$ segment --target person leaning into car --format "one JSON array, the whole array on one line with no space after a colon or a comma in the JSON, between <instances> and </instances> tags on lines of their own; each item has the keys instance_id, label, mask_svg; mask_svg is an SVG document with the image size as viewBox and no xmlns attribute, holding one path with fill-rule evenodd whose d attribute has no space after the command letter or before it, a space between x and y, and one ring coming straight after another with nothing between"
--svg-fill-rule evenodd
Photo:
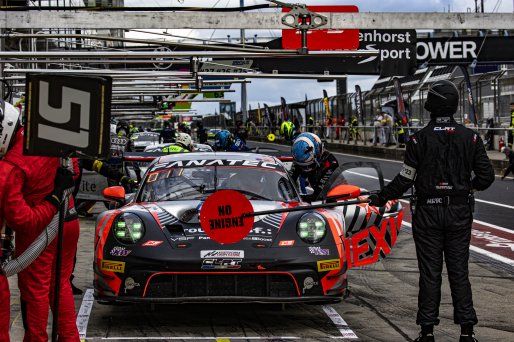
<instances>
[{"instance_id":1,"label":"person leaning into car","mask_svg":"<svg viewBox=\"0 0 514 342\"><path fill-rule=\"evenodd\" d=\"M443 265L443 254L447 269L454 309L454 322L461 325L460 342L472 342L477 341L474 336L473 327L478 321L473 305L471 285L469 279L468 265L474 202L473 192L487 189L494 181L494 172L480 136L475 132L457 123L453 117L459 105L459 91L453 83L443 80L430 85L425 107L431 114L431 120L425 128L414 134L407 143L404 164L400 173L377 195L370 196L370 204L383 207L387 200L396 199L413 185L416 192L415 198L412 202L412 227L420 274L418 303L417 324L421 326L421 333L415 341L422 342L435 341L433 331L435 325L439 324L439 308L441 297L441 277Z\"/></svg>"}]
</instances>

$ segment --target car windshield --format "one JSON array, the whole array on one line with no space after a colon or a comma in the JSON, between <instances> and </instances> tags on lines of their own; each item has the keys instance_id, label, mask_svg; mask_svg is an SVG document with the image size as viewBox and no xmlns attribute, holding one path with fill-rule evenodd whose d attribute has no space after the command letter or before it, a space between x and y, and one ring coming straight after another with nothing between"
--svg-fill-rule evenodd
<instances>
[{"instance_id":1,"label":"car windshield","mask_svg":"<svg viewBox=\"0 0 514 342\"><path fill-rule=\"evenodd\" d=\"M140 194L140 201L145 202L171 201L178 200L204 200L211 194L219 190L236 190L245 195L248 199L277 201L284 202L299 201L295 190L285 172L274 169L268 169L256 167L205 166L203 167L181 168L168 168L148 173Z\"/></svg>"}]
</instances>

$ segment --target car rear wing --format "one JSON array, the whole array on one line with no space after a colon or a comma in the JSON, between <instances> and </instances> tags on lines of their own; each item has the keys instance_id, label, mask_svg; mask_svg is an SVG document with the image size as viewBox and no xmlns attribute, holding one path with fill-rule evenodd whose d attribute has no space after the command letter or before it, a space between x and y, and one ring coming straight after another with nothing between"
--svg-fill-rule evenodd
<instances>
[{"instance_id":1,"label":"car rear wing","mask_svg":"<svg viewBox=\"0 0 514 342\"><path fill-rule=\"evenodd\" d=\"M168 155L168 153L160 152L124 152L122 158L124 162L151 162L157 158L159 157Z\"/></svg>"}]
</instances>

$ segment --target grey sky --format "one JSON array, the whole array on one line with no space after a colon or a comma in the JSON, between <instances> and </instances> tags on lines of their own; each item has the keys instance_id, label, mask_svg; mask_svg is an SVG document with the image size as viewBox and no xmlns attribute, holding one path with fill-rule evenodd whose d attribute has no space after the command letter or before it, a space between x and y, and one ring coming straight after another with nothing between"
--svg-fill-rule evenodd
<instances>
[{"instance_id":1,"label":"grey sky","mask_svg":"<svg viewBox=\"0 0 514 342\"><path fill-rule=\"evenodd\" d=\"M289 102L301 101L305 99L305 94L309 98L317 98L322 96L322 90L326 89L329 95L335 95L336 91L335 82L329 83L320 83L308 80L254 80L247 85L248 101L252 108L256 108L258 103L272 105L279 104L281 95ZM354 0L343 3L358 6L361 12L439 12L448 11L448 7L454 12L461 12L474 11L474 0ZM132 0L125 0L125 6L170 6L235 7L239 6L239 0ZM199 37L215 37L226 38L227 34L236 37L239 32L218 30L214 32L210 30L170 30L169 33ZM491 12L497 6L497 12L513 12L513 0L485 0L485 12ZM355 84L359 84L363 90L369 89L373 84L377 76L351 76L348 80L348 90L354 89ZM342 5L342 0L296 0L292 1L282 0L284 2L296 3L300 2L310 5ZM213 113L220 106L216 103L196 103L192 106L200 113ZM240 85L233 86L235 93L226 93L226 98L237 102L237 110L240 111ZM258 36L279 36L280 32L262 31L257 31ZM265 4L265 0L245 0L245 5ZM247 37L252 36L257 32L247 32Z\"/></svg>"}]
</instances>

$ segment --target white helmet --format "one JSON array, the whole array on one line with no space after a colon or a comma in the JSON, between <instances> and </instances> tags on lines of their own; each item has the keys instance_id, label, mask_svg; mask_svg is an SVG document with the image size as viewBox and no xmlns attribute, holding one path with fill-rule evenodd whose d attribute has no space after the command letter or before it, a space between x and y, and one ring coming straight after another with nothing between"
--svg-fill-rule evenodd
<instances>
[{"instance_id":1,"label":"white helmet","mask_svg":"<svg viewBox=\"0 0 514 342\"><path fill-rule=\"evenodd\" d=\"M176 136L176 143L181 145L185 148L190 149L188 150L192 151L192 145L191 147L192 141L191 137L189 134L183 133L178 133Z\"/></svg>"},{"instance_id":2,"label":"white helmet","mask_svg":"<svg viewBox=\"0 0 514 342\"><path fill-rule=\"evenodd\" d=\"M4 156L8 150L19 126L20 122L20 111L10 104L0 99L0 159Z\"/></svg>"}]
</instances>

